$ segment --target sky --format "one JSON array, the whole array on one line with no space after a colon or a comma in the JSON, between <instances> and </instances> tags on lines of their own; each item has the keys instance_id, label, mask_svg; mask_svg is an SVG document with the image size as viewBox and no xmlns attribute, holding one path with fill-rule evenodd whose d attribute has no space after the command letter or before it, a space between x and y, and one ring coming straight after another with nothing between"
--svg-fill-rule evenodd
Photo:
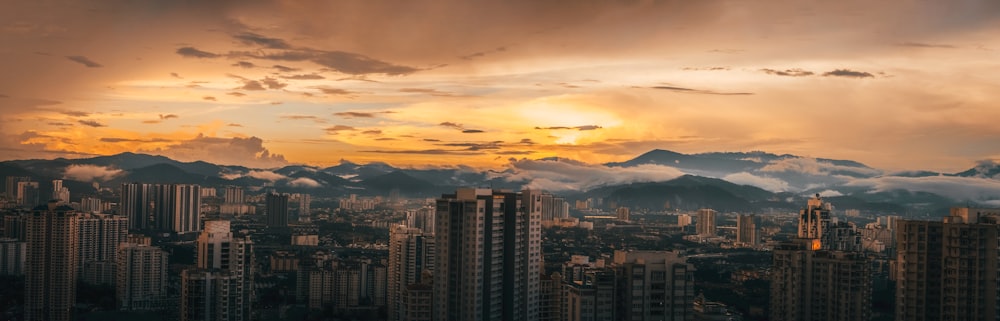
<instances>
[{"instance_id":1,"label":"sky","mask_svg":"<svg viewBox=\"0 0 1000 321\"><path fill-rule=\"evenodd\" d=\"M416 167L466 165L481 168L501 168L518 160L562 157L592 164L626 160L655 148L687 153L719 151L757 151L858 161L883 170L962 171L983 160L1000 159L1000 2L991 0L793 1L599 1L595 0L431 1L278 1L53 1L8 1L0 18L0 159L79 157L135 152L163 155L184 161L202 161L270 168L287 164L334 165L344 160Z\"/></svg>"}]
</instances>

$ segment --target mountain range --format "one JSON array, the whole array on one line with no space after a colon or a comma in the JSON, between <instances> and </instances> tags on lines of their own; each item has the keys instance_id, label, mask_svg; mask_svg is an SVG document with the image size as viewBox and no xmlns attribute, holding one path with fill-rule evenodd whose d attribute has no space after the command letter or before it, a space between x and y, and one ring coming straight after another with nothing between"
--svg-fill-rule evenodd
<instances>
[{"instance_id":1,"label":"mountain range","mask_svg":"<svg viewBox=\"0 0 1000 321\"><path fill-rule=\"evenodd\" d=\"M488 187L509 189L534 188L547 190L571 200L598 199L607 204L653 209L671 208L690 209L708 207L729 211L759 211L765 209L792 209L800 207L804 198L816 194L826 196L836 207L895 213L930 213L955 205L1000 206L1000 163L982 162L968 170L955 173L916 171L889 173L855 161L780 155L763 152L722 152L686 154L665 150L653 150L624 162L593 164L562 158L513 160L504 170L482 170L464 166L425 168L398 168L385 163L356 164L348 161L326 168L303 165L291 165L279 168L262 169L197 162L181 162L161 156L130 153L79 159L19 160L0 162L0 176L29 176L39 181L62 179L75 198L97 193L93 183L112 188L126 182L199 184L206 187L242 186L252 193L268 189L284 192L312 193L316 198L341 197L349 194L368 195L386 195L393 192L412 197L434 197L464 186ZM51 184L41 184L43 195L51 190Z\"/></svg>"}]
</instances>

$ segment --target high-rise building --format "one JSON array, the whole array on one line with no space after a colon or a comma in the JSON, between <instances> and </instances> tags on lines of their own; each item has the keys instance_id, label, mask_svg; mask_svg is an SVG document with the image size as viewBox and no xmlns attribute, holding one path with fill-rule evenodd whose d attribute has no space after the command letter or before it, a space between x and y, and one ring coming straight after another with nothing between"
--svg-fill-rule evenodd
<instances>
[{"instance_id":1,"label":"high-rise building","mask_svg":"<svg viewBox=\"0 0 1000 321\"><path fill-rule=\"evenodd\" d=\"M119 248L116 267L116 298L119 309L124 311L147 310L158 310L167 307L168 302L167 298L168 280L167 273L168 253L155 246L127 243L123 243Z\"/></svg>"},{"instance_id":2,"label":"high-rise building","mask_svg":"<svg viewBox=\"0 0 1000 321\"><path fill-rule=\"evenodd\" d=\"M87 213L99 213L103 212L103 207L104 205L102 200L98 198L85 197L80 199L80 211Z\"/></svg>"},{"instance_id":3,"label":"high-rise building","mask_svg":"<svg viewBox=\"0 0 1000 321\"><path fill-rule=\"evenodd\" d=\"M26 208L32 208L41 204L39 186L38 182L28 181L17 182L17 193L16 200L19 205Z\"/></svg>"},{"instance_id":4,"label":"high-rise building","mask_svg":"<svg viewBox=\"0 0 1000 321\"><path fill-rule=\"evenodd\" d=\"M737 219L737 228L736 243L749 247L754 247L757 243L757 236L755 220L755 216L753 215L738 214Z\"/></svg>"},{"instance_id":5,"label":"high-rise building","mask_svg":"<svg viewBox=\"0 0 1000 321\"><path fill-rule=\"evenodd\" d=\"M860 247L847 246L853 242L853 225L841 226L831 223L829 214L832 207L817 195L808 201L806 209L801 210L799 217L798 237L788 242L781 243L774 248L771 281L770 320L808 320L825 321L842 320L867 320L871 317L872 273L872 262L860 252Z\"/></svg>"},{"instance_id":6,"label":"high-rise building","mask_svg":"<svg viewBox=\"0 0 1000 321\"><path fill-rule=\"evenodd\" d=\"M121 189L119 207L119 214L128 217L130 230L144 230L152 228L151 222L153 197L152 185L148 184L134 183L123 183Z\"/></svg>"},{"instance_id":7,"label":"high-rise building","mask_svg":"<svg viewBox=\"0 0 1000 321\"><path fill-rule=\"evenodd\" d=\"M691 225L693 220L692 219L691 215L687 214L679 214L678 217L678 226L683 227L685 227Z\"/></svg>"},{"instance_id":8,"label":"high-rise building","mask_svg":"<svg viewBox=\"0 0 1000 321\"><path fill-rule=\"evenodd\" d=\"M27 243L14 238L0 238L0 275L15 276L22 276L24 275L27 250Z\"/></svg>"},{"instance_id":9,"label":"high-rise building","mask_svg":"<svg viewBox=\"0 0 1000 321\"><path fill-rule=\"evenodd\" d=\"M4 237L16 239L22 241L27 241L27 222L31 216L18 213L13 215L6 215L2 216L3 224Z\"/></svg>"},{"instance_id":10,"label":"high-rise building","mask_svg":"<svg viewBox=\"0 0 1000 321\"><path fill-rule=\"evenodd\" d=\"M694 296L693 281L694 267L676 252L666 251L628 251L616 250L614 254L614 264L619 270L618 280L620 299L618 319L635 321L646 320L693 320L693 304Z\"/></svg>"},{"instance_id":11,"label":"high-rise building","mask_svg":"<svg viewBox=\"0 0 1000 321\"><path fill-rule=\"evenodd\" d=\"M123 183L121 192L120 213L129 218L131 230L154 230L181 234L198 232L200 228L200 213L201 199L200 186L196 185L174 184L157 184Z\"/></svg>"},{"instance_id":12,"label":"high-rise building","mask_svg":"<svg viewBox=\"0 0 1000 321\"><path fill-rule=\"evenodd\" d=\"M252 248L253 244L249 237L237 237L232 234L229 220L205 221L205 227L199 236L197 242L197 268L183 271L182 277L181 320L249 320L253 296L253 272L254 260Z\"/></svg>"},{"instance_id":13,"label":"high-rise building","mask_svg":"<svg viewBox=\"0 0 1000 321\"><path fill-rule=\"evenodd\" d=\"M616 209L616 216L618 220L627 221L631 220L630 219L630 209L627 207L620 207Z\"/></svg>"},{"instance_id":14,"label":"high-rise building","mask_svg":"<svg viewBox=\"0 0 1000 321\"><path fill-rule=\"evenodd\" d=\"M310 221L311 209L311 195L302 193L303 194L299 194L298 200L299 204L298 211L298 221L302 222L306 222Z\"/></svg>"},{"instance_id":15,"label":"high-rise building","mask_svg":"<svg viewBox=\"0 0 1000 321\"><path fill-rule=\"evenodd\" d=\"M423 280L424 272L431 272L434 267L434 235L425 234L419 229L400 225L390 229L388 272L388 309L389 320L403 320L402 308L406 302L402 297L402 293L409 285L423 283L430 280Z\"/></svg>"},{"instance_id":16,"label":"high-rise building","mask_svg":"<svg viewBox=\"0 0 1000 321\"><path fill-rule=\"evenodd\" d=\"M78 234L78 212L67 206L59 206L53 202L48 205L36 207L27 219L27 248L25 278L25 320L71 320L76 297Z\"/></svg>"},{"instance_id":17,"label":"high-rise building","mask_svg":"<svg viewBox=\"0 0 1000 321\"><path fill-rule=\"evenodd\" d=\"M117 256L117 251L119 244L127 241L128 221L126 217L106 214L80 214L78 221L79 232L77 273L80 280L91 284L113 284L115 279L114 273L116 268Z\"/></svg>"},{"instance_id":18,"label":"high-rise building","mask_svg":"<svg viewBox=\"0 0 1000 321\"><path fill-rule=\"evenodd\" d=\"M587 321L618 320L617 315L616 297L618 296L616 276L614 270L596 270L587 272L581 280L563 284L563 302L562 320L569 321Z\"/></svg>"},{"instance_id":19,"label":"high-rise building","mask_svg":"<svg viewBox=\"0 0 1000 321\"><path fill-rule=\"evenodd\" d=\"M696 230L698 235L707 236L712 236L716 235L716 211L709 209L699 209L697 213Z\"/></svg>"},{"instance_id":20,"label":"high-rise building","mask_svg":"<svg viewBox=\"0 0 1000 321\"><path fill-rule=\"evenodd\" d=\"M1000 229L1000 209L953 208L943 221L928 221L898 220L896 226L896 320L993 320L1000 317L999 277L1000 269L998 260Z\"/></svg>"},{"instance_id":21,"label":"high-rise building","mask_svg":"<svg viewBox=\"0 0 1000 321\"><path fill-rule=\"evenodd\" d=\"M225 188L224 203L231 204L241 204L245 202L244 190L242 187L230 186Z\"/></svg>"},{"instance_id":22,"label":"high-rise building","mask_svg":"<svg viewBox=\"0 0 1000 321\"><path fill-rule=\"evenodd\" d=\"M829 232L831 223L831 216L832 204L823 201L819 194L817 194L808 200L806 208L800 210L797 237L803 239L811 239L818 240L821 249L830 249L833 234Z\"/></svg>"},{"instance_id":23,"label":"high-rise building","mask_svg":"<svg viewBox=\"0 0 1000 321\"><path fill-rule=\"evenodd\" d=\"M407 321L431 321L433 316L432 312L433 306L432 295L433 291L431 283L409 284L403 291L401 295L402 301L404 302L402 310L400 319ZM429 274L427 280L432 278Z\"/></svg>"},{"instance_id":24,"label":"high-rise building","mask_svg":"<svg viewBox=\"0 0 1000 321\"><path fill-rule=\"evenodd\" d=\"M19 182L27 182L31 181L31 177L17 176L6 176L5 195L8 200L17 200L18 190L17 192Z\"/></svg>"},{"instance_id":25,"label":"high-rise building","mask_svg":"<svg viewBox=\"0 0 1000 321\"><path fill-rule=\"evenodd\" d=\"M63 180L52 180L53 189L51 199L58 200L62 203L68 203L70 199L70 193L69 189L63 186Z\"/></svg>"},{"instance_id":26,"label":"high-rise building","mask_svg":"<svg viewBox=\"0 0 1000 321\"><path fill-rule=\"evenodd\" d=\"M268 193L265 198L266 208L266 221L268 227L287 227L289 214L289 195L287 194Z\"/></svg>"},{"instance_id":27,"label":"high-rise building","mask_svg":"<svg viewBox=\"0 0 1000 321\"><path fill-rule=\"evenodd\" d=\"M414 210L410 210L406 212L406 226L408 227L420 229L423 233L430 235L434 235L434 223L435 209L431 206L427 206L422 208Z\"/></svg>"},{"instance_id":28,"label":"high-rise building","mask_svg":"<svg viewBox=\"0 0 1000 321\"><path fill-rule=\"evenodd\" d=\"M781 321L806 320L827 321L838 320L867 320L871 317L872 271L869 260L859 252L814 250L817 239L797 239L792 242L784 243L776 247L773 252L773 257L770 312L770 320Z\"/></svg>"},{"instance_id":29,"label":"high-rise building","mask_svg":"<svg viewBox=\"0 0 1000 321\"><path fill-rule=\"evenodd\" d=\"M434 277L434 321L537 320L539 312L539 284L541 257L541 195L530 192L518 193L500 190L461 188L453 194L446 194L436 201L435 234L436 255Z\"/></svg>"},{"instance_id":30,"label":"high-rise building","mask_svg":"<svg viewBox=\"0 0 1000 321\"><path fill-rule=\"evenodd\" d=\"M557 271L549 275L544 274L540 275L539 313L538 321L562 321L563 293L563 278Z\"/></svg>"}]
</instances>

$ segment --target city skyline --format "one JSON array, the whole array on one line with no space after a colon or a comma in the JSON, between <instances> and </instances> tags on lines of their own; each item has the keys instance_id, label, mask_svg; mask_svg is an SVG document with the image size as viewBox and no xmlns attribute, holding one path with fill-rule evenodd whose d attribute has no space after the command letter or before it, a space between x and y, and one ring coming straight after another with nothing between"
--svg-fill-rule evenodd
<instances>
[{"instance_id":1,"label":"city skyline","mask_svg":"<svg viewBox=\"0 0 1000 321\"><path fill-rule=\"evenodd\" d=\"M991 123L1000 113L992 104L997 97L998 3L976 0L941 3L894 1L874 4L860 1L804 4L782 0L764 3L640 1L505 2L499 5L445 0L415 3L283 2L262 0L247 2L35 2L10 4L0 23L0 66L7 71L0 79L0 148L7 159L74 157L132 152L159 154L181 160L270 167L291 163L332 165L343 159L364 163L382 161L401 166L454 165L495 168L520 158L564 157L594 163L621 161L657 147L686 153L759 150L825 158L852 159L886 170L921 169L951 172L967 169L979 160L1000 158L1000 132Z\"/></svg>"}]
</instances>

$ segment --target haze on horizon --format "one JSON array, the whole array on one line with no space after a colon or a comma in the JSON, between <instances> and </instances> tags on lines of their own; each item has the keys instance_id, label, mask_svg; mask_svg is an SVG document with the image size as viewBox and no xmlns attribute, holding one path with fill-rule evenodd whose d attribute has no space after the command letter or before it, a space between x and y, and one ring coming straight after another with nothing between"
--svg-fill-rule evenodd
<instances>
[{"instance_id":1,"label":"haze on horizon","mask_svg":"<svg viewBox=\"0 0 1000 321\"><path fill-rule=\"evenodd\" d=\"M181 160L268 167L285 163L334 164L343 159L359 162L383 161L395 165L458 165L493 167L521 158L565 157L592 163L626 160L656 147L685 153L752 150L854 160L882 169L964 170L979 160L1000 158L1000 34L1000 2L988 0L803 2L799 1L540 1L471 2L455 0L425 1L114 1L93 2L53 1L10 1L0 15L0 159L75 157L132 152L159 154Z\"/></svg>"}]
</instances>

